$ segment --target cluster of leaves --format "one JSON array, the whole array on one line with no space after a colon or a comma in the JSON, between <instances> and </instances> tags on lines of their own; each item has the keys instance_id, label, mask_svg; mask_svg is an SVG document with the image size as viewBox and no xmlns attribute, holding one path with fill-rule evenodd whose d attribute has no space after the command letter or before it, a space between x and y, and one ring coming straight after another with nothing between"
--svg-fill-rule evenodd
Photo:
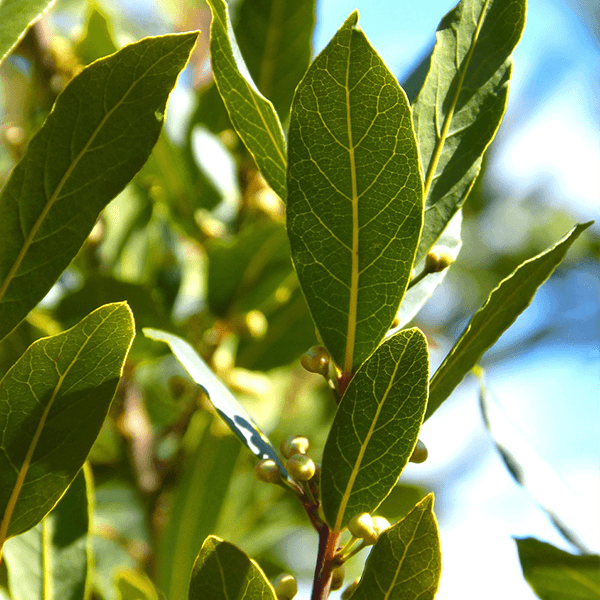
<instances>
[{"instance_id":1,"label":"cluster of leaves","mask_svg":"<svg viewBox=\"0 0 600 600\"><path fill-rule=\"evenodd\" d=\"M0 595L14 600L62 594L67 598L158 598L162 591L171 599L287 597L267 576L285 570L270 549L305 517L320 536L312 598L327 599L337 571L350 555L358 516L385 512L403 469L416 451L420 428L519 315L589 223L577 226L553 247L522 264L493 291L430 379L427 338L409 323L442 280L459 251L461 210L480 170L482 158L500 124L506 105L512 53L525 23L525 0L462 0L440 23L427 74L411 102L358 26L358 13L352 13L323 51L310 62L315 2L242 1L233 24L225 0L211 0L210 58L215 82L202 90L180 147L161 134L167 99L194 46L197 32L147 38L116 51L107 16L93 6L82 38L66 47L46 46L37 24L24 33L34 16L49 3L29 1L25 12L10 1L0 4L0 55L20 54L30 60L32 85L41 89L38 102L3 130L14 167L0 194L0 360L4 374L0 388ZM441 573L440 547L431 494L387 513L396 523L378 535L359 582L348 591L353 599L434 597ZM523 568L533 588L545 599L546 570L560 564L559 586L575 572L593 590L597 557L568 555L532 539L518 542ZM255 414L271 415L271 436L297 432L309 418L311 440L325 443L321 463L306 478L282 458L237 398L252 402ZM239 441L218 426L222 421L263 464L274 464L279 486L254 485ZM318 340L326 357L314 370L326 376L326 390L308 374L287 368ZM11 82L23 77L9 60L3 65ZM218 180L209 161L211 153L223 157ZM58 298L50 310L39 304L51 289ZM285 404L273 400L274 385L285 387ZM168 343L178 362L148 338ZM238 546L264 559L265 571ZM133 315L148 337L136 336ZM236 398L215 374L238 392Z\"/></svg>"}]
</instances>

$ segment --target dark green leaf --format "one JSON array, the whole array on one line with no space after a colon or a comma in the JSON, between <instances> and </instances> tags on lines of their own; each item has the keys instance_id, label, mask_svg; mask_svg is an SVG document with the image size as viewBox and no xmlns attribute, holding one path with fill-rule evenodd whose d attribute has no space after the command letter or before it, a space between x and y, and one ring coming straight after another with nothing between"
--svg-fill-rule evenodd
<instances>
[{"instance_id":1,"label":"dark green leaf","mask_svg":"<svg viewBox=\"0 0 600 600\"><path fill-rule=\"evenodd\" d=\"M311 57L311 39L315 22L315 0L244 0L239 9L235 33L241 51L249 71L261 93L271 100L282 121L287 120L294 91L309 65Z\"/></svg>"},{"instance_id":2,"label":"dark green leaf","mask_svg":"<svg viewBox=\"0 0 600 600\"><path fill-rule=\"evenodd\" d=\"M430 69L422 89L414 105L413 116L425 178L425 213L423 231L417 254L417 262L422 259L467 197L480 170L482 157L500 125L505 110L512 65L510 56L521 36L525 22L526 0L463 0L441 20L437 33L437 41L431 60Z\"/></svg>"},{"instance_id":3,"label":"dark green leaf","mask_svg":"<svg viewBox=\"0 0 600 600\"><path fill-rule=\"evenodd\" d=\"M357 25L358 15L355 11L347 20L324 50L314 61L297 89L293 104L289 135L288 226L293 258L304 294L322 339L337 363L347 376L371 354L390 327L406 289L422 225L422 187L419 163L410 110L405 94Z\"/></svg>"},{"instance_id":4,"label":"dark green leaf","mask_svg":"<svg viewBox=\"0 0 600 600\"><path fill-rule=\"evenodd\" d=\"M400 332L386 340L360 368L348 386L339 406L324 449L321 480L321 495L325 518L335 532L341 531L349 519L360 513L374 511L390 492L408 461L416 444L426 405L429 364L426 338L417 328Z\"/></svg>"},{"instance_id":5,"label":"dark green leaf","mask_svg":"<svg viewBox=\"0 0 600 600\"><path fill-rule=\"evenodd\" d=\"M161 131L167 98L194 45L197 32L144 39L92 64L73 79L61 94L43 126L30 142L24 157L13 171L0 196L0 339L12 330L43 297L77 252L94 225L101 210L127 183L146 161Z\"/></svg>"},{"instance_id":6,"label":"dark green leaf","mask_svg":"<svg viewBox=\"0 0 600 600\"><path fill-rule=\"evenodd\" d=\"M221 540L215 536L209 536L204 542L194 566L189 589L189 600L277 600L275 592L265 575L256 562L231 543Z\"/></svg>"},{"instance_id":7,"label":"dark green leaf","mask_svg":"<svg viewBox=\"0 0 600 600\"><path fill-rule=\"evenodd\" d=\"M477 369L480 380L480 408L485 424L500 455L509 471L516 481L525 488L548 515L561 534L571 543L584 553L589 550L576 532L577 528L576 520L578 516L585 513L585 509L577 495L570 489L550 466L533 449L525 440L517 427L502 410L498 403L493 399L486 388L482 369Z\"/></svg>"},{"instance_id":8,"label":"dark green leaf","mask_svg":"<svg viewBox=\"0 0 600 600\"><path fill-rule=\"evenodd\" d=\"M175 356L184 367L192 378L203 390L221 417L242 442L254 454L261 459L271 458L277 462L283 476L287 478L287 473L275 450L269 441L245 409L212 371L188 342L177 336L160 330L145 328L143 333L149 338L167 343Z\"/></svg>"},{"instance_id":9,"label":"dark green leaf","mask_svg":"<svg viewBox=\"0 0 600 600\"><path fill-rule=\"evenodd\" d=\"M0 438L3 451L0 455L0 548L6 539L33 528L56 504L82 466L103 422L120 378L125 360L134 336L134 326L131 311L124 302L100 307L70 330L35 342L9 371L0 383Z\"/></svg>"},{"instance_id":10,"label":"dark green leaf","mask_svg":"<svg viewBox=\"0 0 600 600\"><path fill-rule=\"evenodd\" d=\"M86 584L91 568L90 560L91 556L88 539L89 521L88 491L85 485L91 486L91 472L81 470L54 509L34 528L8 541L5 546L4 551L9 571L10 592L13 598L32 600L46 600L51 597L63 600L83 600L85 596Z\"/></svg>"},{"instance_id":11,"label":"dark green leaf","mask_svg":"<svg viewBox=\"0 0 600 600\"><path fill-rule=\"evenodd\" d=\"M483 307L477 311L431 380L427 410L425 419L429 418L448 397L469 371L476 365L483 354L499 339L502 334L530 304L539 286L547 280L580 234L593 223L589 222L577 226L553 247L522 264L493 290Z\"/></svg>"},{"instance_id":12,"label":"dark green leaf","mask_svg":"<svg viewBox=\"0 0 600 600\"><path fill-rule=\"evenodd\" d=\"M236 131L254 158L259 169L273 190L284 200L287 196L285 142L281 125L272 104L258 91L245 65L234 37L225 0L207 0L213 15L211 26L210 47L212 68L216 83Z\"/></svg>"},{"instance_id":13,"label":"dark green leaf","mask_svg":"<svg viewBox=\"0 0 600 600\"><path fill-rule=\"evenodd\" d=\"M50 7L54 0L3 0L0 4L0 64L3 61L17 43L24 35L31 24L46 10Z\"/></svg>"},{"instance_id":14,"label":"dark green leaf","mask_svg":"<svg viewBox=\"0 0 600 600\"><path fill-rule=\"evenodd\" d=\"M364 573L356 590L352 595L352 600L429 600L434 598L438 587L441 574L441 555L439 535L436 521L433 511L433 494L429 494L401 521L382 533L370 554L365 566Z\"/></svg>"},{"instance_id":15,"label":"dark green leaf","mask_svg":"<svg viewBox=\"0 0 600 600\"><path fill-rule=\"evenodd\" d=\"M160 541L157 567L159 584L169 600L186 600L191 572L203 540L216 529L235 464L241 449L239 442L233 435L216 435L212 432L210 422L205 428L204 432L193 454L187 462L177 489L167 524Z\"/></svg>"},{"instance_id":16,"label":"dark green leaf","mask_svg":"<svg viewBox=\"0 0 600 600\"><path fill-rule=\"evenodd\" d=\"M524 577L541 600L597 600L600 596L600 555L573 555L548 544L533 538L515 539L517 546Z\"/></svg>"}]
</instances>

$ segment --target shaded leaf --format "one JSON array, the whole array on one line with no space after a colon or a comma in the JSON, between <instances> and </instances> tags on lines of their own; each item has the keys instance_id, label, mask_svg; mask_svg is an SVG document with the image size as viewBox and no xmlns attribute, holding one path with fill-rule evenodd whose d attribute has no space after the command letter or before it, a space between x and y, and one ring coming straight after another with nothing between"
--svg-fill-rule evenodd
<instances>
[{"instance_id":1,"label":"shaded leaf","mask_svg":"<svg viewBox=\"0 0 600 600\"><path fill-rule=\"evenodd\" d=\"M134 326L131 311L124 302L99 307L69 331L36 341L0 381L0 444L4 451L0 455L0 548L6 539L31 529L53 508L82 466L103 422L120 378L125 360L134 336Z\"/></svg>"},{"instance_id":2,"label":"shaded leaf","mask_svg":"<svg viewBox=\"0 0 600 600\"><path fill-rule=\"evenodd\" d=\"M352 600L426 600L433 599L437 590L441 574L441 553L438 527L433 511L433 494L429 494L402 520L381 534L367 560L363 574L357 589L352 595Z\"/></svg>"},{"instance_id":3,"label":"shaded leaf","mask_svg":"<svg viewBox=\"0 0 600 600\"><path fill-rule=\"evenodd\" d=\"M516 481L525 488L548 515L557 528L565 538L582 552L589 552L588 548L576 532L577 528L575 519L586 512L583 504L576 494L568 487L551 467L534 451L498 404L491 396L486 388L482 369L478 369L480 381L479 403L484 422L501 457L509 471Z\"/></svg>"},{"instance_id":4,"label":"shaded leaf","mask_svg":"<svg viewBox=\"0 0 600 600\"><path fill-rule=\"evenodd\" d=\"M144 39L90 65L71 81L60 95L40 131L33 137L21 162L15 167L0 196L0 238L2 245L0 256L0 339L12 330L43 297L77 252L94 225L100 212L111 199L118 194L146 161L161 130L167 98L194 45L198 33L186 33Z\"/></svg>"},{"instance_id":5,"label":"shaded leaf","mask_svg":"<svg viewBox=\"0 0 600 600\"><path fill-rule=\"evenodd\" d=\"M92 535L93 558L93 588L103 600L119 600L118 594L115 583L120 573L124 570L133 570L137 567L136 562L123 546L117 540L105 538L99 535Z\"/></svg>"},{"instance_id":6,"label":"shaded leaf","mask_svg":"<svg viewBox=\"0 0 600 600\"><path fill-rule=\"evenodd\" d=\"M296 87L309 65L312 53L311 40L315 23L315 0L305 0L301 2L294 0L244 0L239 7L235 34L242 54L249 71L261 93L271 100L281 120L285 121L288 117L293 95Z\"/></svg>"},{"instance_id":7,"label":"shaded leaf","mask_svg":"<svg viewBox=\"0 0 600 600\"><path fill-rule=\"evenodd\" d=\"M415 328L400 332L385 341L359 369L348 386L339 406L323 452L321 483L322 505L326 520L335 532L341 531L351 517L361 513L374 511L391 491L408 461L416 444L426 405L429 362L426 338L419 330Z\"/></svg>"},{"instance_id":8,"label":"shaded leaf","mask_svg":"<svg viewBox=\"0 0 600 600\"><path fill-rule=\"evenodd\" d=\"M149 338L167 343L175 356L184 367L191 377L203 390L221 417L233 432L251 452L261 459L271 458L277 462L283 476L287 478L287 473L275 450L269 441L256 424L250 415L202 359L191 345L180 337L160 330L145 328L143 333Z\"/></svg>"},{"instance_id":9,"label":"shaded leaf","mask_svg":"<svg viewBox=\"0 0 600 600\"><path fill-rule=\"evenodd\" d=\"M238 134L254 158L259 169L273 190L284 200L287 196L285 142L281 125L272 104L258 90L250 75L241 55L234 37L225 0L207 0L213 16L211 26L210 44L211 64L216 83L233 125Z\"/></svg>"},{"instance_id":10,"label":"shaded leaf","mask_svg":"<svg viewBox=\"0 0 600 600\"><path fill-rule=\"evenodd\" d=\"M600 596L600 555L573 555L548 544L533 538L516 539L521 565L526 580L541 600L597 600Z\"/></svg>"},{"instance_id":11,"label":"shaded leaf","mask_svg":"<svg viewBox=\"0 0 600 600\"><path fill-rule=\"evenodd\" d=\"M88 539L90 520L90 511L87 487L91 487L91 472L82 469L54 509L34 528L8 541L5 546L4 551L9 571L10 592L14 599L45 600L49 598L57 598L61 600L84 600L89 575L91 571L91 555Z\"/></svg>"},{"instance_id":12,"label":"shaded leaf","mask_svg":"<svg viewBox=\"0 0 600 600\"><path fill-rule=\"evenodd\" d=\"M108 16L96 3L90 3L85 32L82 38L75 46L75 51L86 65L100 58L113 53L117 50L112 27Z\"/></svg>"},{"instance_id":13,"label":"shaded leaf","mask_svg":"<svg viewBox=\"0 0 600 600\"><path fill-rule=\"evenodd\" d=\"M124 569L119 572L116 578L115 584L117 591L118 600L159 600L159 596L151 580L145 575L137 571Z\"/></svg>"},{"instance_id":14,"label":"shaded leaf","mask_svg":"<svg viewBox=\"0 0 600 600\"><path fill-rule=\"evenodd\" d=\"M189 589L189 600L204 600L209 598L213 600L277 600L275 592L265 575L256 562L234 545L215 536L209 536L204 542L194 566Z\"/></svg>"},{"instance_id":15,"label":"shaded leaf","mask_svg":"<svg viewBox=\"0 0 600 600\"><path fill-rule=\"evenodd\" d=\"M0 64L2 62L18 42L25 34L29 26L45 11L53 4L54 0L3 0L0 4Z\"/></svg>"},{"instance_id":16,"label":"shaded leaf","mask_svg":"<svg viewBox=\"0 0 600 600\"><path fill-rule=\"evenodd\" d=\"M297 89L293 104L289 135L288 210L288 227L293 259L303 291L320 335L336 362L347 376L371 354L390 327L406 289L422 224L422 193L419 163L410 110L405 94L357 25L357 12L351 15L311 66Z\"/></svg>"},{"instance_id":17,"label":"shaded leaf","mask_svg":"<svg viewBox=\"0 0 600 600\"><path fill-rule=\"evenodd\" d=\"M413 117L425 179L425 213L423 231L417 254L417 263L422 259L467 197L480 170L482 156L495 135L505 110L512 67L511 54L521 36L525 22L526 0L463 0L442 19L438 28L436 45L432 54L429 72L413 108Z\"/></svg>"},{"instance_id":18,"label":"shaded leaf","mask_svg":"<svg viewBox=\"0 0 600 600\"><path fill-rule=\"evenodd\" d=\"M157 563L158 581L168 600L185 600L187 596L191 572L203 540L215 530L224 505L224 501L241 447L237 439L230 435L223 436L212 433L210 422L206 427L193 455L188 459L175 495L168 521L161 537Z\"/></svg>"},{"instance_id":19,"label":"shaded leaf","mask_svg":"<svg viewBox=\"0 0 600 600\"><path fill-rule=\"evenodd\" d=\"M502 334L530 304L539 286L547 280L580 234L593 223L589 222L577 226L553 247L522 264L493 290L483 307L477 311L447 356L434 375L430 383L429 398L425 419L429 418L448 397L469 371L476 365L483 354L499 339Z\"/></svg>"}]
</instances>

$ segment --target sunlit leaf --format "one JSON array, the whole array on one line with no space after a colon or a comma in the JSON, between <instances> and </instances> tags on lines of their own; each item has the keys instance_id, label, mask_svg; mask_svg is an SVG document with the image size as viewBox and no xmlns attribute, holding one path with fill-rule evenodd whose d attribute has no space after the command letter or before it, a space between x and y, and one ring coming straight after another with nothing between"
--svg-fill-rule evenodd
<instances>
[{"instance_id":1,"label":"sunlit leaf","mask_svg":"<svg viewBox=\"0 0 600 600\"><path fill-rule=\"evenodd\" d=\"M362 578L356 590L352 595L352 600L429 600L435 597L441 574L441 555L439 534L433 510L433 494L429 494L402 520L381 534L367 560Z\"/></svg>"},{"instance_id":2,"label":"sunlit leaf","mask_svg":"<svg viewBox=\"0 0 600 600\"><path fill-rule=\"evenodd\" d=\"M149 338L167 343L175 356L184 367L192 378L203 390L221 417L242 442L254 454L261 459L271 458L277 462L283 476L287 477L287 473L274 448L248 413L227 388L202 359L191 345L180 337L160 330L145 328L143 333Z\"/></svg>"},{"instance_id":3,"label":"sunlit leaf","mask_svg":"<svg viewBox=\"0 0 600 600\"><path fill-rule=\"evenodd\" d=\"M34 528L9 540L5 545L4 552L9 571L10 592L14 599L41 600L56 598L62 600L84 600L88 577L91 571L91 552L89 547L88 536L90 521L89 514L88 497L92 492L85 487L92 485L90 472L81 470L67 491L51 512Z\"/></svg>"},{"instance_id":4,"label":"sunlit leaf","mask_svg":"<svg viewBox=\"0 0 600 600\"><path fill-rule=\"evenodd\" d=\"M256 562L248 557L245 553L231 543L221 540L215 536L209 536L204 542L194 566L189 589L189 600L256 600L277 600L275 592L265 575Z\"/></svg>"},{"instance_id":5,"label":"sunlit leaf","mask_svg":"<svg viewBox=\"0 0 600 600\"><path fill-rule=\"evenodd\" d=\"M146 161L161 131L167 98L194 45L198 33L186 33L144 39L90 65L71 81L60 95L40 131L33 137L21 162L15 167L0 196L0 339L10 332L43 297L77 252L92 229L100 212L112 198L118 194Z\"/></svg>"},{"instance_id":6,"label":"sunlit leaf","mask_svg":"<svg viewBox=\"0 0 600 600\"><path fill-rule=\"evenodd\" d=\"M0 64L3 61L17 43L25 34L29 26L46 10L52 5L54 0L3 0L0 4Z\"/></svg>"},{"instance_id":7,"label":"sunlit leaf","mask_svg":"<svg viewBox=\"0 0 600 600\"><path fill-rule=\"evenodd\" d=\"M84 64L88 64L104 56L114 53L117 49L109 17L97 4L91 2L87 16L86 29L84 35L76 45L75 50L78 56L83 60Z\"/></svg>"},{"instance_id":8,"label":"sunlit leaf","mask_svg":"<svg viewBox=\"0 0 600 600\"><path fill-rule=\"evenodd\" d=\"M517 544L521 566L523 570L524 577L541 600L597 600L600 596L600 555L574 555L533 538L515 539Z\"/></svg>"},{"instance_id":9,"label":"sunlit leaf","mask_svg":"<svg viewBox=\"0 0 600 600\"><path fill-rule=\"evenodd\" d=\"M429 399L425 419L429 418L448 397L469 371L476 365L483 354L499 339L502 334L530 304L539 286L547 280L580 234L593 223L589 222L577 226L552 248L525 262L499 284L492 292L483 306L473 317L433 377L430 384Z\"/></svg>"},{"instance_id":10,"label":"sunlit leaf","mask_svg":"<svg viewBox=\"0 0 600 600\"><path fill-rule=\"evenodd\" d=\"M292 108L289 137L288 208L288 227L294 263L311 312L323 341L347 376L370 355L390 327L406 289L422 225L422 183L410 108L404 92L358 26L358 14L354 11L311 66L297 89Z\"/></svg>"},{"instance_id":11,"label":"sunlit leaf","mask_svg":"<svg viewBox=\"0 0 600 600\"><path fill-rule=\"evenodd\" d=\"M315 20L315 0L244 0L239 7L235 33L241 52L251 75L261 93L271 100L282 121L287 120L294 90L308 67L311 57L311 41Z\"/></svg>"},{"instance_id":12,"label":"sunlit leaf","mask_svg":"<svg viewBox=\"0 0 600 600\"><path fill-rule=\"evenodd\" d=\"M526 0L463 0L442 19L437 32L437 40L427 77L413 108L413 117L425 179L425 213L423 231L417 254L417 262L422 259L467 197L480 170L482 157L500 125L505 110L512 65L511 54L521 36L525 22Z\"/></svg>"},{"instance_id":13,"label":"sunlit leaf","mask_svg":"<svg viewBox=\"0 0 600 600\"><path fill-rule=\"evenodd\" d=\"M132 313L124 302L100 307L71 329L55 336L41 339L31 346L0 382L0 441L3 451L0 455L0 548L6 539L31 529L53 508L82 466L103 422L116 389L134 334Z\"/></svg>"},{"instance_id":14,"label":"sunlit leaf","mask_svg":"<svg viewBox=\"0 0 600 600\"><path fill-rule=\"evenodd\" d=\"M281 125L272 104L257 89L246 67L234 37L225 0L207 0L213 15L210 40L211 64L216 83L235 129L254 158L258 167L268 183L282 199L286 199L286 169L285 142Z\"/></svg>"},{"instance_id":15,"label":"sunlit leaf","mask_svg":"<svg viewBox=\"0 0 600 600\"><path fill-rule=\"evenodd\" d=\"M321 479L322 505L326 520L335 532L341 531L351 517L361 513L374 511L390 492L408 461L416 444L426 405L429 364L426 338L417 328L400 332L385 341L361 367L351 381L340 403L324 449Z\"/></svg>"},{"instance_id":16,"label":"sunlit leaf","mask_svg":"<svg viewBox=\"0 0 600 600\"><path fill-rule=\"evenodd\" d=\"M159 596L151 580L145 575L137 571L124 569L118 573L115 583L117 591L117 596L118 600L159 600Z\"/></svg>"}]
</instances>

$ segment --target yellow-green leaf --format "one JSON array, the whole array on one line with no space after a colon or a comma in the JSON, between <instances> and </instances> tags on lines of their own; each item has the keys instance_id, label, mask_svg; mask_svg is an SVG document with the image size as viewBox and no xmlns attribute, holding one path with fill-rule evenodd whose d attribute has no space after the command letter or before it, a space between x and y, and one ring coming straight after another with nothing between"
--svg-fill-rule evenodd
<instances>
[{"instance_id":1,"label":"yellow-green leaf","mask_svg":"<svg viewBox=\"0 0 600 600\"><path fill-rule=\"evenodd\" d=\"M358 26L358 13L353 12L312 65L298 87L293 101L289 135L288 206L288 228L293 260L309 307L323 341L347 377L372 353L390 327L406 289L421 230L423 211L421 174L410 108L404 92Z\"/></svg>"}]
</instances>

